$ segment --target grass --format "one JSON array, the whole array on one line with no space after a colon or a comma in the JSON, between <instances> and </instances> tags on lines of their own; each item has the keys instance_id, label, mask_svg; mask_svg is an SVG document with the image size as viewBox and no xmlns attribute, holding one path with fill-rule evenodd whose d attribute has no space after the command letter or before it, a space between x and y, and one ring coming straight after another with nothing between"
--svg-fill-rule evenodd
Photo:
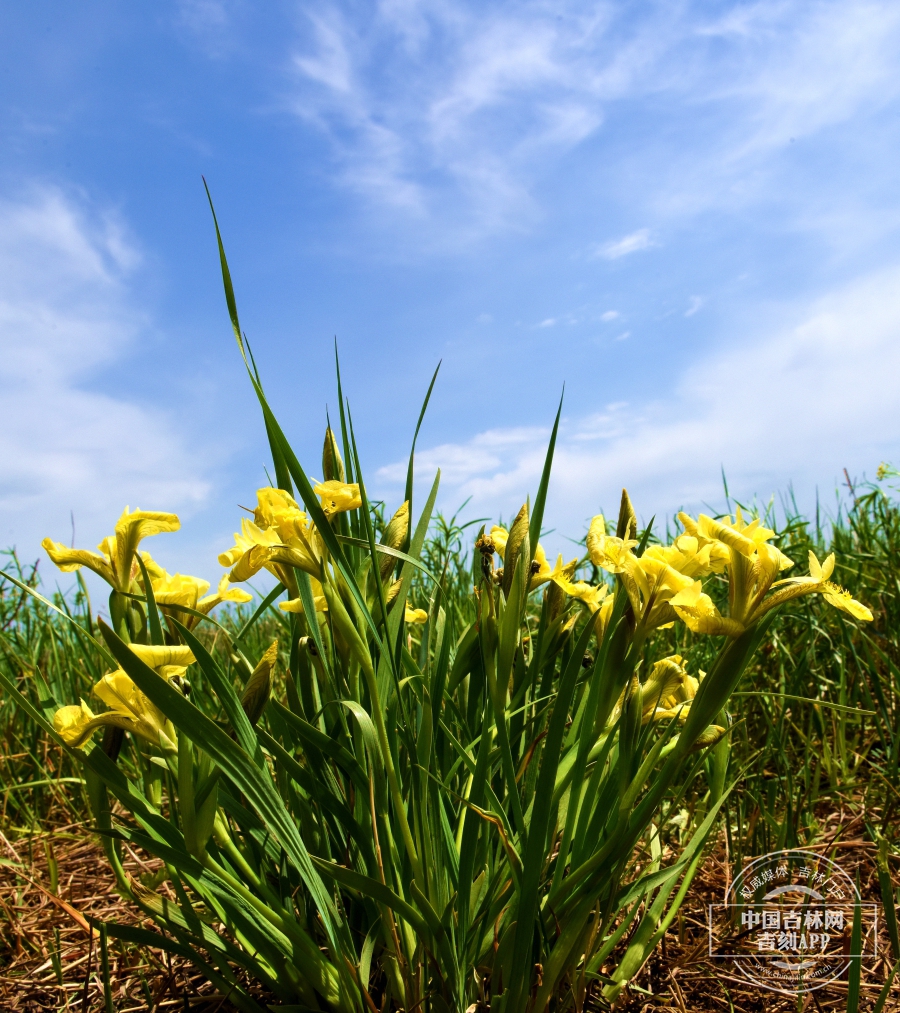
<instances>
[{"instance_id":1,"label":"grass","mask_svg":"<svg viewBox=\"0 0 900 1013\"><path fill-rule=\"evenodd\" d=\"M900 947L896 924L900 764L900 507L887 485L857 489L827 526L784 510L774 541L792 561L836 554L836 578L875 613L869 624L825 603L847 604L831 584L792 585L816 593L784 603L771 591L779 556L740 524L704 522L692 547L657 528L638 532L632 503L623 495L615 536L597 519L572 567L551 566L538 542L552 465L552 438L539 488L507 531L433 516L439 476L424 497L414 486L412 454L404 503L397 512L367 499L350 412L339 385L340 425L327 431L321 465L327 484L314 489L272 412L242 332L221 246L228 309L268 433L277 488L260 491L255 520L226 561L236 585L265 567L280 581L271 597L216 611L191 579L171 578L136 550L140 538L178 527L172 515L123 515L105 561L50 548L58 563L87 561L113 585L105 616L93 607L79 572L72 593L52 592L11 552L0 589L1 917L6 920L9 1009L42 997L73 1009L206 1008L463 1013L654 1007L877 1009ZM812 847L839 858L883 905L879 958L818 993L772 998L704 963L705 927L696 914L751 857L777 850ZM73 706L100 694L108 707L95 717ZM684 598L699 573L707 599Z\"/></svg>"},{"instance_id":2,"label":"grass","mask_svg":"<svg viewBox=\"0 0 900 1013\"><path fill-rule=\"evenodd\" d=\"M900 696L897 575L900 571L900 506L887 489L867 488L823 531L795 513L780 525L780 544L787 554L800 560L811 547L821 555L833 547L842 563L841 581L874 608L875 622L866 629L808 598L777 618L732 702L732 765L744 772L724 806L720 835L709 843L699 877L687 897L714 895L722 883L716 862L727 858L735 870L751 857L778 849L827 843L836 859L852 869L861 861L869 896L886 899L898 880L898 757ZM56 746L7 693L0 699L1 831L26 869L32 867L54 894L61 880L52 874L46 829L54 829L53 848L62 853L86 841L81 832L89 805L82 772L70 753ZM7 582L0 586L0 666L39 708L44 691L60 702L87 697L102 667L90 640L75 625ZM429 569L444 574L446 610L463 625L472 619L472 532L438 516L421 555ZM44 964L54 952L48 924L41 938L18 932L19 917L7 903L3 916L8 924L6 961ZM141 981L167 980L166 959L147 962L153 951L120 943L120 977L128 967L142 970L132 975L133 1008L141 1008ZM663 633L658 654L682 653L690 670L702 669L712 661L710 641L678 626ZM49 593L49 599L89 634L98 629L84 586L79 583L71 594ZM257 657L272 637L283 635L289 617L270 608L254 628L246 654ZM688 954L697 933L680 911L666 936L671 961ZM663 848L676 852L693 815L680 813L663 835ZM673 988L659 967L659 950L645 968L643 981L664 994ZM234 636L249 620L253 607L245 605L218 616ZM10 554L5 568L26 583L37 584L37 570ZM677 982L688 999L693 981L709 984L702 971L689 965ZM6 882L19 891L30 886L12 865L5 868ZM203 637L215 654L225 655L221 630ZM111 876L99 892L113 916L123 918L123 906L109 906ZM885 869L879 871L874 844L881 835L887 841ZM424 603L428 582L416 582L412 595ZM862 1008L874 1003L878 991L862 989ZM73 920L64 923L67 935L85 934ZM897 958L885 955L883 971ZM890 953L888 934L881 941Z\"/></svg>"}]
</instances>

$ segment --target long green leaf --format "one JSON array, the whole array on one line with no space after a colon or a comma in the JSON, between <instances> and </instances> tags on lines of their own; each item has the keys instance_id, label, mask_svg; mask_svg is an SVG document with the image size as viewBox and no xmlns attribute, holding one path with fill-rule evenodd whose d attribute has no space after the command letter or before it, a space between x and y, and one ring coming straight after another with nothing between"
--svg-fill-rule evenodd
<instances>
[{"instance_id":1,"label":"long green leaf","mask_svg":"<svg viewBox=\"0 0 900 1013\"><path fill-rule=\"evenodd\" d=\"M254 612L248 621L241 629L237 635L232 641L235 646L240 643L265 612L285 589L284 585L279 582L266 596Z\"/></svg>"},{"instance_id":2,"label":"long green leaf","mask_svg":"<svg viewBox=\"0 0 900 1013\"><path fill-rule=\"evenodd\" d=\"M563 675L548 727L535 793L534 805L523 862L522 884L516 911L517 921L510 975L510 997L507 1002L507 1010L524 1009L531 986L533 964L532 951L536 920L539 904L540 883L546 859L546 845L551 813L553 791L562 743L571 702L584 653L593 633L593 624L587 623Z\"/></svg>"},{"instance_id":3,"label":"long green leaf","mask_svg":"<svg viewBox=\"0 0 900 1013\"><path fill-rule=\"evenodd\" d=\"M529 531L531 560L533 560L540 537L552 465L562 408L564 392L560 400L552 431L538 490L531 515Z\"/></svg>"},{"instance_id":4,"label":"long green leaf","mask_svg":"<svg viewBox=\"0 0 900 1013\"><path fill-rule=\"evenodd\" d=\"M409 503L410 516L412 516L413 498L414 458L417 439L441 365L440 360L431 379L416 425L409 458L405 490L405 500Z\"/></svg>"},{"instance_id":5,"label":"long green leaf","mask_svg":"<svg viewBox=\"0 0 900 1013\"><path fill-rule=\"evenodd\" d=\"M258 765L262 766L263 762L255 732L233 687L216 661L194 634L177 620L173 620L176 627L193 654L223 707L239 744L248 755L254 758Z\"/></svg>"},{"instance_id":6,"label":"long green leaf","mask_svg":"<svg viewBox=\"0 0 900 1013\"><path fill-rule=\"evenodd\" d=\"M140 552L136 552L135 558L141 570L146 598L148 625L152 645L164 645L164 640L161 623L150 578Z\"/></svg>"},{"instance_id":7,"label":"long green leaf","mask_svg":"<svg viewBox=\"0 0 900 1013\"><path fill-rule=\"evenodd\" d=\"M100 620L101 631L112 654L142 692L169 717L182 734L186 734L216 762L241 791L281 844L300 874L317 908L339 969L343 965L344 944L339 934L333 903L311 861L308 851L267 774L262 771L245 751L220 727L139 659L118 637L113 630Z\"/></svg>"},{"instance_id":8,"label":"long green leaf","mask_svg":"<svg viewBox=\"0 0 900 1013\"><path fill-rule=\"evenodd\" d=\"M415 931L427 937L431 934L427 921L414 907L381 882L350 869L312 856L312 860L318 870L340 885L363 894L385 905L410 924Z\"/></svg>"}]
</instances>

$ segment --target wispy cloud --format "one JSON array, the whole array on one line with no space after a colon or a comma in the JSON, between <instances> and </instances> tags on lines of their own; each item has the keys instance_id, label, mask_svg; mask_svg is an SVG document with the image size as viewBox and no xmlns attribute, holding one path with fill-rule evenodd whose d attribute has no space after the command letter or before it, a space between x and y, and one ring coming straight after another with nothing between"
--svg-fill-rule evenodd
<instances>
[{"instance_id":1,"label":"wispy cloud","mask_svg":"<svg viewBox=\"0 0 900 1013\"><path fill-rule=\"evenodd\" d=\"M595 255L608 260L615 260L630 254L646 250L659 245L657 240L653 236L648 228L642 228L619 239L609 241L599 245L595 249Z\"/></svg>"},{"instance_id":2,"label":"wispy cloud","mask_svg":"<svg viewBox=\"0 0 900 1013\"><path fill-rule=\"evenodd\" d=\"M0 458L4 463L0 487L0 541L33 553L44 534L67 540L72 510L81 539L99 537L128 502L133 507L191 510L203 502L210 488L188 446L189 436L164 409L129 399L128 392L141 396L133 384L118 384L119 394L107 383L101 393L94 379L125 356L150 323L130 298L129 277L141 262L141 253L117 216L92 209L86 201L55 188L34 187L15 198L0 199L0 338L4 351L0 364L3 398L0 407Z\"/></svg>"},{"instance_id":3,"label":"wispy cloud","mask_svg":"<svg viewBox=\"0 0 900 1013\"><path fill-rule=\"evenodd\" d=\"M473 235L531 226L541 218L540 181L554 161L598 135L619 103L650 101L664 128L629 137L630 156L618 163L599 159L604 174L631 173L641 164L645 206L659 215L687 214L719 202L760 200L770 173L781 167L766 163L793 140L810 137L858 114L884 107L899 95L900 8L887 0L865 2L777 0L728 5L711 17L708 5L652 3L642 9L586 2L551 8L536 3L506 7L447 0L435 6L408 0L386 0L371 9L339 2L307 8L309 29L294 50L292 109L331 137L342 181L383 205L404 208L421 218L437 218Z\"/></svg>"},{"instance_id":4,"label":"wispy cloud","mask_svg":"<svg viewBox=\"0 0 900 1013\"><path fill-rule=\"evenodd\" d=\"M533 7L511 15L452 1L435 6L395 1L382 3L367 15L340 3L308 10L309 31L292 58L296 90L290 106L297 115L328 133L345 183L379 202L431 217L465 205L466 221L457 228L479 235L502 228L518 228L538 214L530 189L537 167L591 137L604 119L596 92L610 86L607 72L593 68L594 47L607 19L594 13L556 16Z\"/></svg>"},{"instance_id":5,"label":"wispy cloud","mask_svg":"<svg viewBox=\"0 0 900 1013\"><path fill-rule=\"evenodd\" d=\"M490 430L479 434L464 444L446 443L416 454L416 467L420 474L427 474L439 466L442 470L443 480L449 487L465 491L466 496L491 486L503 476L505 481L512 480L513 474L528 475L541 452L539 448L550 430L533 426ZM399 462L381 468L377 473L379 479L387 483L405 482L407 462Z\"/></svg>"},{"instance_id":6,"label":"wispy cloud","mask_svg":"<svg viewBox=\"0 0 900 1013\"><path fill-rule=\"evenodd\" d=\"M724 468L733 491L745 495L785 492L792 483L806 506L812 503L817 484L837 479L847 462L867 462L872 472L900 443L900 422L895 411L900 395L900 270L897 266L862 279L810 305L793 307L794 324L770 333L746 332L741 345L687 367L668 393L640 405L613 404L597 414L565 418L556 453L547 520L565 535L579 537L585 519L605 505L610 510L624 484L644 516L665 516L681 506L721 501L720 468ZM520 429L482 433L465 443L442 445L416 455L420 471L444 468L442 500L450 509L471 495L475 513L500 509L513 514L539 480L549 430ZM405 472L400 464L382 469L378 477L387 489L400 484Z\"/></svg>"}]
</instances>

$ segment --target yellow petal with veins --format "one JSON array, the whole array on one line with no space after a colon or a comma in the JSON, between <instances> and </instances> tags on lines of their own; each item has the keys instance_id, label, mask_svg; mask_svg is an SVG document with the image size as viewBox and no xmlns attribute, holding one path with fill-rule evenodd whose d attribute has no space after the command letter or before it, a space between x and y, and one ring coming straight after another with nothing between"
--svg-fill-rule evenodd
<instances>
[{"instance_id":1,"label":"yellow petal with veins","mask_svg":"<svg viewBox=\"0 0 900 1013\"><path fill-rule=\"evenodd\" d=\"M338 513L359 508L362 504L358 485L345 483L335 480L331 480L315 484L313 492L320 497L323 511L328 519Z\"/></svg>"},{"instance_id":2,"label":"yellow petal with veins","mask_svg":"<svg viewBox=\"0 0 900 1013\"><path fill-rule=\"evenodd\" d=\"M96 717L83 700L77 705L61 707L54 716L53 723L55 730L68 745L79 745L86 740L85 731L88 724Z\"/></svg>"},{"instance_id":3,"label":"yellow petal with veins","mask_svg":"<svg viewBox=\"0 0 900 1013\"><path fill-rule=\"evenodd\" d=\"M609 592L608 586L604 584L593 586L584 581L571 582L565 579L555 579L555 583L569 596L584 603L589 609L592 614L596 612L604 602Z\"/></svg>"},{"instance_id":4,"label":"yellow petal with veins","mask_svg":"<svg viewBox=\"0 0 900 1013\"><path fill-rule=\"evenodd\" d=\"M588 552L591 560L595 565L604 569L611 573L621 573L627 569L633 556L631 550L638 542L633 539L624 539L607 535L605 518L601 515L596 515L591 522L586 540Z\"/></svg>"},{"instance_id":5,"label":"yellow petal with veins","mask_svg":"<svg viewBox=\"0 0 900 1013\"><path fill-rule=\"evenodd\" d=\"M679 618L694 632L715 635L737 636L744 631L744 626L735 620L721 615L709 596L702 592L702 583L696 580L691 587L681 591L669 601Z\"/></svg>"},{"instance_id":6,"label":"yellow petal with veins","mask_svg":"<svg viewBox=\"0 0 900 1013\"><path fill-rule=\"evenodd\" d=\"M508 541L509 533L507 529L501 526L493 526L490 531L490 537L494 545L495 550L502 560L505 555L506 546Z\"/></svg>"},{"instance_id":7,"label":"yellow petal with veins","mask_svg":"<svg viewBox=\"0 0 900 1013\"><path fill-rule=\"evenodd\" d=\"M290 613L304 614L304 610L301 598L297 598L279 603L279 608L283 611ZM314 595L313 598L316 612L327 612L327 602L324 595Z\"/></svg>"},{"instance_id":8,"label":"yellow petal with veins","mask_svg":"<svg viewBox=\"0 0 900 1013\"><path fill-rule=\"evenodd\" d=\"M257 490L257 507L254 511L254 521L257 526L264 528L274 525L279 516L292 512L302 513L301 508L290 494L280 488L266 487Z\"/></svg>"},{"instance_id":9,"label":"yellow petal with veins","mask_svg":"<svg viewBox=\"0 0 900 1013\"><path fill-rule=\"evenodd\" d=\"M252 601L253 595L240 588L230 588L228 575L223 575L219 583L216 593L200 599L196 605L197 610L207 614L217 605L223 602L242 604Z\"/></svg>"},{"instance_id":10,"label":"yellow petal with veins","mask_svg":"<svg viewBox=\"0 0 900 1013\"><path fill-rule=\"evenodd\" d=\"M137 687L123 670L119 669L106 675L93 687L94 694L110 708L109 712L98 716L95 720L98 724L111 724L128 729L155 745L159 745L161 733L164 733L167 720L165 716Z\"/></svg>"},{"instance_id":11,"label":"yellow petal with veins","mask_svg":"<svg viewBox=\"0 0 900 1013\"><path fill-rule=\"evenodd\" d=\"M47 537L43 539L41 544L54 564L64 572L72 572L84 565L100 576L110 584L114 584L114 575L108 559L103 556L86 550L72 549Z\"/></svg>"},{"instance_id":12,"label":"yellow petal with veins","mask_svg":"<svg viewBox=\"0 0 900 1013\"><path fill-rule=\"evenodd\" d=\"M185 667L194 663L196 659L188 647L181 645L152 645L130 644L131 651L147 665L155 670L168 665L176 665Z\"/></svg>"},{"instance_id":13,"label":"yellow petal with veins","mask_svg":"<svg viewBox=\"0 0 900 1013\"><path fill-rule=\"evenodd\" d=\"M872 621L874 617L871 611L864 605L856 600L846 590L828 580L822 593L825 600L833 606L857 619L865 621Z\"/></svg>"},{"instance_id":14,"label":"yellow petal with veins","mask_svg":"<svg viewBox=\"0 0 900 1013\"><path fill-rule=\"evenodd\" d=\"M159 533L179 531L180 521L176 514L153 511L131 511L126 507L115 526L115 552L113 556L113 564L118 583L118 590L127 591L132 577L132 568L137 548L142 539Z\"/></svg>"},{"instance_id":15,"label":"yellow petal with veins","mask_svg":"<svg viewBox=\"0 0 900 1013\"><path fill-rule=\"evenodd\" d=\"M810 576L818 581L822 581L829 580L833 572L835 563L835 556L833 552L825 559L824 563L820 564L814 552L810 549L809 554L809 568Z\"/></svg>"}]
</instances>

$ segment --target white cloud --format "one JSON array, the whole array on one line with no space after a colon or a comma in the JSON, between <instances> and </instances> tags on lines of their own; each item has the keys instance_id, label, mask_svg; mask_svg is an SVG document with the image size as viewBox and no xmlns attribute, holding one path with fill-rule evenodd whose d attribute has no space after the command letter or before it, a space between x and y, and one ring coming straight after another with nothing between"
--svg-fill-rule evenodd
<instances>
[{"instance_id":1,"label":"white cloud","mask_svg":"<svg viewBox=\"0 0 900 1013\"><path fill-rule=\"evenodd\" d=\"M887 104L900 93L896 70L900 9L896 4L875 2L837 2L808 5L758 3L734 12L721 21L704 25L699 32L727 44L731 40L751 63L740 73L721 76L711 98L747 103L751 127L735 154L781 145L847 120L862 108Z\"/></svg>"},{"instance_id":2,"label":"white cloud","mask_svg":"<svg viewBox=\"0 0 900 1013\"><path fill-rule=\"evenodd\" d=\"M604 312L601 316L601 320L604 322L610 322L619 318L620 314L618 311L613 310L609 310Z\"/></svg>"},{"instance_id":3,"label":"white cloud","mask_svg":"<svg viewBox=\"0 0 900 1013\"><path fill-rule=\"evenodd\" d=\"M595 255L609 260L613 260L660 245L648 228L642 228L619 239L609 241L596 247Z\"/></svg>"},{"instance_id":4,"label":"white cloud","mask_svg":"<svg viewBox=\"0 0 900 1013\"><path fill-rule=\"evenodd\" d=\"M701 309L705 302L704 298L696 295L691 297L688 308L683 315L687 318L689 318L693 316Z\"/></svg>"},{"instance_id":5,"label":"white cloud","mask_svg":"<svg viewBox=\"0 0 900 1013\"><path fill-rule=\"evenodd\" d=\"M613 509L622 485L628 486L641 516L665 516L680 507L722 502L720 468L724 467L733 494L767 496L794 486L804 504L812 505L816 484L837 479L846 465L853 474L874 470L881 459L896 456L900 442L900 340L900 266L864 278L806 307L786 307L782 325L767 334L745 333L740 345L690 365L668 394L638 407L614 403L594 416L564 419L556 454L546 522L567 536L580 536L585 519L602 507ZM483 432L467 443L442 445L416 456L421 468L444 467L442 500L450 509L472 495L471 510L478 514L499 510L510 515L537 486L548 436L546 428ZM398 464L379 473L384 484L399 484L406 471Z\"/></svg>"},{"instance_id":6,"label":"white cloud","mask_svg":"<svg viewBox=\"0 0 900 1013\"><path fill-rule=\"evenodd\" d=\"M95 381L101 372L123 358L149 325L143 314L133 306L128 278L140 262L140 252L117 217L90 209L85 201L49 187L35 187L17 199L0 199L0 386L0 458L4 463L0 489L0 544L17 544L24 555L36 554L41 536L69 541L70 510L74 512L79 544L94 545L127 503L133 508L191 510L202 502L209 491L188 446L189 434L181 432L163 409L147 407L128 397L142 397L139 378L127 386L104 382L102 392Z\"/></svg>"},{"instance_id":7,"label":"white cloud","mask_svg":"<svg viewBox=\"0 0 900 1013\"><path fill-rule=\"evenodd\" d=\"M537 450L547 433L540 427L515 427L487 431L479 434L465 444L443 444L434 448L416 452L415 465L419 475L433 473L438 466L442 471L442 483L452 488L473 490L483 482L489 487L495 481L512 458L514 470L519 471ZM406 477L407 462L399 462L379 469L377 473L378 478L387 483L402 483Z\"/></svg>"},{"instance_id":8,"label":"white cloud","mask_svg":"<svg viewBox=\"0 0 900 1013\"><path fill-rule=\"evenodd\" d=\"M507 229L521 229L539 213L529 188L536 166L582 142L599 128L604 115L592 93L600 83L589 52L603 20L595 15L558 18L536 9L513 14L492 13L454 1L428 7L406 0L380 3L374 13L336 3L308 10L309 31L291 59L295 93L288 103L295 114L325 132L332 140L342 182L382 205L404 210L422 218L443 217L447 226L440 235L445 246L448 232L469 238Z\"/></svg>"},{"instance_id":9,"label":"white cloud","mask_svg":"<svg viewBox=\"0 0 900 1013\"><path fill-rule=\"evenodd\" d=\"M642 181L637 200L658 217L680 216L725 203L730 207L771 197L771 175L780 171L779 152L793 139L810 137L895 101L900 93L900 6L887 0L762 1L724 5L724 12L711 17L708 5L652 3L641 8L584 2L558 7L536 4L489 7L453 0L428 5L410 0L384 0L371 8L337 2L309 7L309 30L295 48L291 108L330 136L343 183L372 198L378 206L404 210L423 221L442 220L441 236L470 239L501 230L526 230L542 219L539 188L553 162L601 132L617 104L630 103L628 118L661 116L666 129L649 128L628 137L628 157L598 158L606 178Z\"/></svg>"}]
</instances>

